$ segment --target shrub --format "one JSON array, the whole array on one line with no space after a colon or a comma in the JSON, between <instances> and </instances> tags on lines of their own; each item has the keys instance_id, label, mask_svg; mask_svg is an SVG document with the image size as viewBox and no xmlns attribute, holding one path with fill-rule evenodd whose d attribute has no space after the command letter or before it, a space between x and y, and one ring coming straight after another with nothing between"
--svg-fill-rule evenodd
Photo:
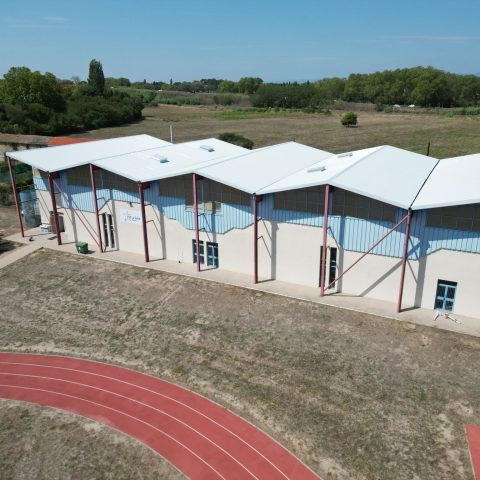
<instances>
[{"instance_id":1,"label":"shrub","mask_svg":"<svg viewBox=\"0 0 480 480\"><path fill-rule=\"evenodd\" d=\"M247 149L252 149L254 145L253 141L241 135L231 132L225 132L218 135L218 139L229 143L237 145Z\"/></svg>"},{"instance_id":2,"label":"shrub","mask_svg":"<svg viewBox=\"0 0 480 480\"><path fill-rule=\"evenodd\" d=\"M341 121L342 125L347 127L356 126L357 124L357 114L353 112L349 111L351 112L347 112L342 116Z\"/></svg>"}]
</instances>

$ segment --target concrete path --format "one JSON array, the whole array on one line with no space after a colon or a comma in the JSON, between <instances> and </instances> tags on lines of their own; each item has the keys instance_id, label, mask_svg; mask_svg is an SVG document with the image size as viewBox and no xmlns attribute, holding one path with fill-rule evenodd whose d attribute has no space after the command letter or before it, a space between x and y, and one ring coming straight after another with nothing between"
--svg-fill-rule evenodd
<instances>
[{"instance_id":1,"label":"concrete path","mask_svg":"<svg viewBox=\"0 0 480 480\"><path fill-rule=\"evenodd\" d=\"M34 243L29 243L15 249L11 251L0 254L0 269L28 255L33 252L42 248L42 246Z\"/></svg>"},{"instance_id":2,"label":"concrete path","mask_svg":"<svg viewBox=\"0 0 480 480\"><path fill-rule=\"evenodd\" d=\"M198 479L319 480L318 476L269 436L224 408L188 390L157 378L108 364L66 357L28 354L0 353L0 397L30 402L61 409L102 422L138 439L160 454L189 478Z\"/></svg>"}]
</instances>

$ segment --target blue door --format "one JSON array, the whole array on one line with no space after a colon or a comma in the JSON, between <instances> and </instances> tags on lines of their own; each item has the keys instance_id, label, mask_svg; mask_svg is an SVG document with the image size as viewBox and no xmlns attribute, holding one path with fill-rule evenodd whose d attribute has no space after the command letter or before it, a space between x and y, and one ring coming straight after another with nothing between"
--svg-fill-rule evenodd
<instances>
[{"instance_id":1,"label":"blue door","mask_svg":"<svg viewBox=\"0 0 480 480\"><path fill-rule=\"evenodd\" d=\"M457 283L443 280L439 280L437 286L435 301L435 310L439 310L448 312L452 312L454 305Z\"/></svg>"},{"instance_id":2,"label":"blue door","mask_svg":"<svg viewBox=\"0 0 480 480\"><path fill-rule=\"evenodd\" d=\"M207 242L207 266L211 266L215 268L218 268L219 264L218 249L218 244L216 243L211 242Z\"/></svg>"}]
</instances>

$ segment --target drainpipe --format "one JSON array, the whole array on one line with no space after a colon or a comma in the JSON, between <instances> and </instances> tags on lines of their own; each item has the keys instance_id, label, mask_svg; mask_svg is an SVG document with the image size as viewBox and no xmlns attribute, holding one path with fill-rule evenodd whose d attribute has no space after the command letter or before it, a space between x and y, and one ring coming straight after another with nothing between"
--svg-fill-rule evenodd
<instances>
[{"instance_id":1,"label":"drainpipe","mask_svg":"<svg viewBox=\"0 0 480 480\"><path fill-rule=\"evenodd\" d=\"M48 180L51 199L52 206L54 217L54 222L57 240L58 245L62 245L61 234L59 225L59 221L57 207L53 178L58 177L58 173L54 172L48 172Z\"/></svg>"},{"instance_id":2,"label":"drainpipe","mask_svg":"<svg viewBox=\"0 0 480 480\"><path fill-rule=\"evenodd\" d=\"M101 232L98 203L96 184L95 179L94 172L99 167L93 166L95 165L90 164L90 175L91 185L96 216L96 220L98 240L98 245L101 253L103 253L103 248Z\"/></svg>"},{"instance_id":3,"label":"drainpipe","mask_svg":"<svg viewBox=\"0 0 480 480\"><path fill-rule=\"evenodd\" d=\"M7 156L6 156L9 172L12 190L18 218L21 234L22 237L24 237L24 230L21 211L16 189L14 172L12 166L11 158Z\"/></svg>"},{"instance_id":4,"label":"drainpipe","mask_svg":"<svg viewBox=\"0 0 480 480\"><path fill-rule=\"evenodd\" d=\"M412 210L409 209L407 215L405 236L404 247L403 251L402 264L399 293L397 305L397 313L401 313L401 309L403 294L405 276L408 253L408 247L409 243L411 222L412 214Z\"/></svg>"},{"instance_id":5,"label":"drainpipe","mask_svg":"<svg viewBox=\"0 0 480 480\"><path fill-rule=\"evenodd\" d=\"M149 256L148 240L147 231L146 218L145 207L144 190L149 188L149 184L145 183L139 182L139 192L141 209L142 225L143 236L144 248L145 262L147 263L150 261Z\"/></svg>"},{"instance_id":6,"label":"drainpipe","mask_svg":"<svg viewBox=\"0 0 480 480\"><path fill-rule=\"evenodd\" d=\"M326 266L327 252L327 242L328 226L329 204L330 191L331 187L327 184L325 187L324 212L323 231L323 245L321 259L321 267L320 290L320 296L323 297L325 293Z\"/></svg>"}]
</instances>

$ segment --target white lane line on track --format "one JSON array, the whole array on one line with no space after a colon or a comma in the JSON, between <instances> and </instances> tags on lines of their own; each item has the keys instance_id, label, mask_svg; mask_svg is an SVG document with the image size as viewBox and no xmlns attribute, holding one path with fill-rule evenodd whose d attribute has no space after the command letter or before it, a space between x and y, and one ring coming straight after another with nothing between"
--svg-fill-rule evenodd
<instances>
[{"instance_id":1,"label":"white lane line on track","mask_svg":"<svg viewBox=\"0 0 480 480\"><path fill-rule=\"evenodd\" d=\"M49 368L53 368L87 374L120 382L149 392L170 400L183 406L202 416L226 431L238 439L260 456L281 474L285 479L290 480L290 477L269 459L246 440L228 428L202 412L170 396L130 382L106 375L96 373L73 368L56 366L57 365L47 365L17 362L10 362L0 361L0 364L22 365ZM209 399L187 389L150 375L142 373L129 369L124 369L135 374L147 377L152 379L180 389L201 399L202 401L211 402ZM269 435L259 429L249 422L226 410L229 414L239 418L240 420L267 437L289 455L293 456L289 451ZM124 368L115 365L111 365L101 362L92 361L79 358L74 358L76 361L96 363L109 367L121 370ZM309 470L316 475L310 468L295 457L293 458ZM44 355L56 358L63 358L68 359L74 357L62 357L50 355ZM222 409L226 409L213 401L212 404Z\"/></svg>"},{"instance_id":2,"label":"white lane line on track","mask_svg":"<svg viewBox=\"0 0 480 480\"><path fill-rule=\"evenodd\" d=\"M168 417L181 424L202 437L229 457L235 462L256 480L260 480L259 478L237 459L218 444L199 431L172 415L166 412L148 404L124 395L102 388L79 382L51 377L36 375L4 372L0 372L0 375L9 375L21 377L36 378L47 380L53 380L57 381L89 388L114 395L121 398L131 401L155 411Z\"/></svg>"},{"instance_id":3,"label":"white lane line on track","mask_svg":"<svg viewBox=\"0 0 480 480\"><path fill-rule=\"evenodd\" d=\"M70 398L108 409L144 424L172 440L197 458L220 477L224 480L228 480L223 476L212 466L188 447L167 433L151 424L126 413L105 405L68 394L48 390L29 387L19 386L4 384L0 384L0 387L3 387L15 389L21 389L48 393ZM118 427L117 430L121 430Z\"/></svg>"}]
</instances>

